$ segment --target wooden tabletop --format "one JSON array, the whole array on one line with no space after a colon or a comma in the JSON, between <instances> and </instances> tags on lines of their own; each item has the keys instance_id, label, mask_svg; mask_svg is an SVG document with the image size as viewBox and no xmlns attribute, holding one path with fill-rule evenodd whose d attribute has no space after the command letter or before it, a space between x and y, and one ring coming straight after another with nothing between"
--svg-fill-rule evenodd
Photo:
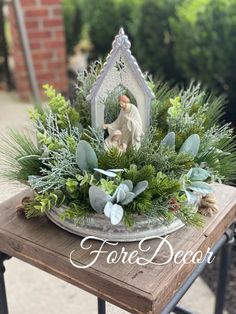
<instances>
[{"instance_id":1,"label":"wooden tabletop","mask_svg":"<svg viewBox=\"0 0 236 314\"><path fill-rule=\"evenodd\" d=\"M73 267L69 260L70 252L75 249L72 260L81 266L89 264L94 258L90 255L91 250L99 249L101 242L97 241L89 241L92 246L90 250L83 250L80 246L81 238L68 233L56 226L45 217L28 220L22 217L18 217L15 212L15 204L22 195L19 194L10 200L0 205L0 251L20 259L79 287L132 313L152 313L159 314L194 268L194 264L175 264L173 261L164 266L149 264L142 266L127 263L107 264L105 254L99 257L95 264L89 268L81 269ZM215 216L205 219L205 225L203 229L197 229L189 227L185 227L169 236L168 240L172 245L175 252L181 250L194 252L200 250L204 252L215 243L236 218L236 188L223 185L215 185L215 192L221 209ZM138 243L120 243L117 247L110 247L107 243L102 249L110 251L115 249L119 252L123 246L127 252L138 250ZM153 255L161 240L149 240L145 247L150 246L150 250L142 256L148 259ZM166 252L164 249L159 256L155 258L153 262L159 262L166 259Z\"/></svg>"}]
</instances>

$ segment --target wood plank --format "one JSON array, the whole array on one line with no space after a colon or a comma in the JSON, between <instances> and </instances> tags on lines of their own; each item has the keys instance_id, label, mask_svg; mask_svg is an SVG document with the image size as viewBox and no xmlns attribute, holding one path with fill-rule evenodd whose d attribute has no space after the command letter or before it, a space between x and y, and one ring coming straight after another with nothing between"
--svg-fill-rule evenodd
<instances>
[{"instance_id":1,"label":"wood plank","mask_svg":"<svg viewBox=\"0 0 236 314\"><path fill-rule=\"evenodd\" d=\"M164 306L171 298L193 269L194 264L178 265L172 262L164 266L160 266L149 264L145 266L118 263L107 265L106 256L101 256L92 267L85 269L77 269L70 264L69 257L71 251L76 250L73 260L80 265L87 265L92 259L90 254L91 250L84 251L80 246L81 238L68 233L54 225L46 217L27 220L17 216L14 211L13 201L0 207L0 250L10 255L21 259L31 264L71 283L133 313L153 313L158 314ZM236 217L236 188L217 184L215 188L217 197L219 201L221 210L214 217L205 219L205 225L202 230L186 227L172 234L168 238L176 252L181 249L185 251L191 250L195 251L200 250L204 252L215 243ZM140 254L150 259L161 240L154 239L145 244L150 247L149 252ZM138 248L138 243L121 243L115 248L119 251L124 247L126 251L130 252ZM155 262L165 259L169 251L165 248ZM98 249L102 243L96 241L91 241L92 249ZM104 248L109 252L114 249L107 244Z\"/></svg>"}]
</instances>

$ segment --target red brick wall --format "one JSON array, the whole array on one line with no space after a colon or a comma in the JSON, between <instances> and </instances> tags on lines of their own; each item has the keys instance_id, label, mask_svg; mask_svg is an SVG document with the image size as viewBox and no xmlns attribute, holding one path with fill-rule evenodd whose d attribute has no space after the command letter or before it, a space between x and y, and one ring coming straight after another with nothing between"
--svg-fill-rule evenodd
<instances>
[{"instance_id":1,"label":"red brick wall","mask_svg":"<svg viewBox=\"0 0 236 314\"><path fill-rule=\"evenodd\" d=\"M64 27L60 0L20 0L22 7L30 46L33 60L33 62L40 91L41 92L43 84L48 83L53 85L58 91L65 92L67 91L68 83L66 69L66 59L65 44ZM14 61L15 65L14 70L14 76L18 93L22 99L29 99L31 90L22 49L13 6L11 7L9 16L12 34L13 52Z\"/></svg>"}]
</instances>

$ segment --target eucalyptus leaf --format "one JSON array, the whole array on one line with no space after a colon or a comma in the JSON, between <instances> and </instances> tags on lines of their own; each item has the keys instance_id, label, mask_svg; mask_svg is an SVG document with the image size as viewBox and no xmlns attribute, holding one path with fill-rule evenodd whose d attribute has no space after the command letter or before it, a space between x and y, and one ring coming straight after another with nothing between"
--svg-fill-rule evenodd
<instances>
[{"instance_id":1,"label":"eucalyptus leaf","mask_svg":"<svg viewBox=\"0 0 236 314\"><path fill-rule=\"evenodd\" d=\"M76 161L78 165L81 170L93 170L93 169L98 167L98 160L95 152L89 143L83 140L81 140L78 144L76 152Z\"/></svg>"},{"instance_id":2,"label":"eucalyptus leaf","mask_svg":"<svg viewBox=\"0 0 236 314\"><path fill-rule=\"evenodd\" d=\"M186 153L190 154L194 157L196 156L199 150L200 144L200 138L198 134L193 134L187 138L181 147L179 151L179 153Z\"/></svg>"},{"instance_id":3,"label":"eucalyptus leaf","mask_svg":"<svg viewBox=\"0 0 236 314\"><path fill-rule=\"evenodd\" d=\"M193 192L185 190L185 191L187 198L189 204L195 204L197 202L198 198L198 196Z\"/></svg>"},{"instance_id":4,"label":"eucalyptus leaf","mask_svg":"<svg viewBox=\"0 0 236 314\"><path fill-rule=\"evenodd\" d=\"M92 207L95 211L99 213L103 213L104 209L105 206L109 198L109 197L103 190L96 186L91 186L89 189L89 197L90 203Z\"/></svg>"},{"instance_id":5,"label":"eucalyptus leaf","mask_svg":"<svg viewBox=\"0 0 236 314\"><path fill-rule=\"evenodd\" d=\"M193 181L195 182L192 182L190 186L187 188L198 193L205 195L209 193L212 193L213 192L213 188L208 184L205 182L197 181Z\"/></svg>"},{"instance_id":6,"label":"eucalyptus leaf","mask_svg":"<svg viewBox=\"0 0 236 314\"><path fill-rule=\"evenodd\" d=\"M105 217L106 215L109 219L111 215L111 210L113 206L113 203L109 201L108 201L105 206L104 211Z\"/></svg>"},{"instance_id":7,"label":"eucalyptus leaf","mask_svg":"<svg viewBox=\"0 0 236 314\"><path fill-rule=\"evenodd\" d=\"M117 189L116 202L118 203L123 201L124 199L125 201L126 195L129 191L127 186L125 184L124 186L120 185Z\"/></svg>"},{"instance_id":8,"label":"eucalyptus leaf","mask_svg":"<svg viewBox=\"0 0 236 314\"><path fill-rule=\"evenodd\" d=\"M128 186L130 193L133 189L133 184L131 180L126 180L122 182L124 184Z\"/></svg>"},{"instance_id":9,"label":"eucalyptus leaf","mask_svg":"<svg viewBox=\"0 0 236 314\"><path fill-rule=\"evenodd\" d=\"M128 192L126 195L126 196L125 200L120 203L123 205L127 205L133 201L133 199L137 196L132 192Z\"/></svg>"},{"instance_id":10,"label":"eucalyptus leaf","mask_svg":"<svg viewBox=\"0 0 236 314\"><path fill-rule=\"evenodd\" d=\"M124 210L123 210L122 206L115 204L114 204L111 209L110 212L110 217L111 223L112 225L116 225L119 224L123 217Z\"/></svg>"},{"instance_id":11,"label":"eucalyptus leaf","mask_svg":"<svg viewBox=\"0 0 236 314\"><path fill-rule=\"evenodd\" d=\"M175 132L169 132L163 139L161 142L161 145L172 148L173 147L175 146Z\"/></svg>"},{"instance_id":12,"label":"eucalyptus leaf","mask_svg":"<svg viewBox=\"0 0 236 314\"><path fill-rule=\"evenodd\" d=\"M144 191L145 191L148 186L148 181L144 180L145 181L141 181L137 183L133 190L133 193L137 196L143 192Z\"/></svg>"},{"instance_id":13,"label":"eucalyptus leaf","mask_svg":"<svg viewBox=\"0 0 236 314\"><path fill-rule=\"evenodd\" d=\"M203 181L207 179L210 175L208 171L199 167L194 167L196 168L191 168L188 173L187 175L190 181Z\"/></svg>"}]
</instances>

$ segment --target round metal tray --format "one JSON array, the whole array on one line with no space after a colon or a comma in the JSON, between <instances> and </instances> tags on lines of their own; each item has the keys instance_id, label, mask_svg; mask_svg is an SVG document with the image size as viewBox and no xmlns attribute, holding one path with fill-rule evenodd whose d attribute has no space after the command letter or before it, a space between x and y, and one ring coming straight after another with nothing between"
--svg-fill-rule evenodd
<instances>
[{"instance_id":1,"label":"round metal tray","mask_svg":"<svg viewBox=\"0 0 236 314\"><path fill-rule=\"evenodd\" d=\"M159 218L151 219L144 216L137 215L134 219L135 219L135 223L133 227L129 229L121 223L117 225L111 225L110 221L105 215L101 214L95 214L87 219L85 224L81 225L77 225L74 220L67 220L69 219L62 220L60 216L64 211L66 207L61 207L59 208L55 208L51 210L47 213L48 218L54 223L63 229L71 233L84 237L88 236L92 236L97 237L104 240L123 242L130 242L139 241L146 237L159 236L163 236L171 233L183 227L184 223L178 219L173 220L172 222L168 224Z\"/></svg>"}]
</instances>

